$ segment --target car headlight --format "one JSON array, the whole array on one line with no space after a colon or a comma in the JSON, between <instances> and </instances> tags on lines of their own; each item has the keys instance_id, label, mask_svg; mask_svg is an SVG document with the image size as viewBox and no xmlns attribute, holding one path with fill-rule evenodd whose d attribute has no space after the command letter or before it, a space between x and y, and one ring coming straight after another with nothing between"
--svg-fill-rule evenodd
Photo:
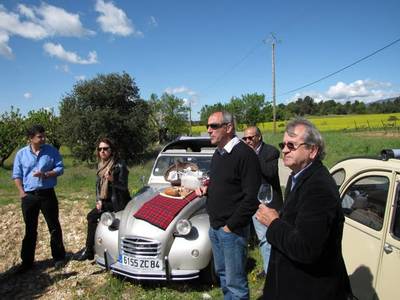
<instances>
[{"instance_id":1,"label":"car headlight","mask_svg":"<svg viewBox=\"0 0 400 300\"><path fill-rule=\"evenodd\" d=\"M176 230L179 235L187 235L191 232L192 226L191 222L189 220L185 219L182 219L178 221L176 225Z\"/></svg>"},{"instance_id":2,"label":"car headlight","mask_svg":"<svg viewBox=\"0 0 400 300\"><path fill-rule=\"evenodd\" d=\"M103 225L108 227L112 225L115 219L115 217L114 213L110 212L104 212L101 216L100 220Z\"/></svg>"}]
</instances>

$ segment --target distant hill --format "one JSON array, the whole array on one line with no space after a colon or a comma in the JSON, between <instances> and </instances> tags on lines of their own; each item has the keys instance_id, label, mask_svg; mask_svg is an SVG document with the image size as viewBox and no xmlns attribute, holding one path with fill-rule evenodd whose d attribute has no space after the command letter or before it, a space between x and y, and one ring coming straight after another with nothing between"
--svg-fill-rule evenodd
<instances>
[{"instance_id":1,"label":"distant hill","mask_svg":"<svg viewBox=\"0 0 400 300\"><path fill-rule=\"evenodd\" d=\"M400 96L396 97L395 97L383 99L374 101L369 103L369 104L376 103L392 102L397 99L400 98Z\"/></svg>"}]
</instances>

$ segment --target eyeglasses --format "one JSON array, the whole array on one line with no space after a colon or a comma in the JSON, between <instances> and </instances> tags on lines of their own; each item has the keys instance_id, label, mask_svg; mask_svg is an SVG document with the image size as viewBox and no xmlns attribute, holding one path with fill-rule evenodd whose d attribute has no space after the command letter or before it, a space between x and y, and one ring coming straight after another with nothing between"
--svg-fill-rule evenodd
<instances>
[{"instance_id":1,"label":"eyeglasses","mask_svg":"<svg viewBox=\"0 0 400 300\"><path fill-rule=\"evenodd\" d=\"M296 146L295 144L291 142L287 142L287 143L282 142L278 144L279 147L282 151L286 146L289 150L290 151L296 151L297 149L303 145L309 145L306 143L302 143Z\"/></svg>"},{"instance_id":2,"label":"eyeglasses","mask_svg":"<svg viewBox=\"0 0 400 300\"><path fill-rule=\"evenodd\" d=\"M256 137L256 135L251 136L243 137L243 140L246 141L248 140L251 141L255 138L253 137Z\"/></svg>"},{"instance_id":3,"label":"eyeglasses","mask_svg":"<svg viewBox=\"0 0 400 300\"><path fill-rule=\"evenodd\" d=\"M98 152L101 152L103 149L103 151L107 151L111 148L109 147L99 147L97 148Z\"/></svg>"},{"instance_id":4,"label":"eyeglasses","mask_svg":"<svg viewBox=\"0 0 400 300\"><path fill-rule=\"evenodd\" d=\"M214 130L221 128L223 126L229 124L227 123L219 123L221 124L215 123L210 123L212 124L208 124L206 125L207 131L210 127L213 131Z\"/></svg>"}]
</instances>

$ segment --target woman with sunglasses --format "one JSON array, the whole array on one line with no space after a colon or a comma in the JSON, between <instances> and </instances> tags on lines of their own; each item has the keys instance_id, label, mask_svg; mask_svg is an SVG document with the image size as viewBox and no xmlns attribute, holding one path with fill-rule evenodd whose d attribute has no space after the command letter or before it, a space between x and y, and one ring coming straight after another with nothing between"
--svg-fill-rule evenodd
<instances>
[{"instance_id":1,"label":"woman with sunglasses","mask_svg":"<svg viewBox=\"0 0 400 300\"><path fill-rule=\"evenodd\" d=\"M87 231L86 248L80 253L76 259L79 261L90 260L94 260L94 240L96 228L101 215L104 212L113 212L122 210L130 199L128 187L128 174L129 172L125 163L121 160L118 157L116 149L112 141L107 138L100 138L97 149L98 164L96 186L96 207L89 212L87 216L88 224Z\"/></svg>"}]
</instances>

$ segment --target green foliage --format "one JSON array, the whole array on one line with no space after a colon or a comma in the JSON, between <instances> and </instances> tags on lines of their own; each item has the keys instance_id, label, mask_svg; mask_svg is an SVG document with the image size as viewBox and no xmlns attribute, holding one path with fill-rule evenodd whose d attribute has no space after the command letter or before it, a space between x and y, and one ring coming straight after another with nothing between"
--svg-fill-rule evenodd
<instances>
[{"instance_id":1,"label":"green foliage","mask_svg":"<svg viewBox=\"0 0 400 300\"><path fill-rule=\"evenodd\" d=\"M226 109L224 104L217 102L216 104L212 105L206 105L201 108L200 113L200 123L203 124L207 124L208 118L212 113L218 111L222 111Z\"/></svg>"},{"instance_id":2,"label":"green foliage","mask_svg":"<svg viewBox=\"0 0 400 300\"><path fill-rule=\"evenodd\" d=\"M13 152L19 145L21 145L24 139L24 120L18 109L14 110L12 106L10 112L6 112L0 115L0 167L3 167L5 161Z\"/></svg>"},{"instance_id":3,"label":"green foliage","mask_svg":"<svg viewBox=\"0 0 400 300\"><path fill-rule=\"evenodd\" d=\"M25 121L25 128L29 128L33 125L38 124L42 125L45 129L46 133L46 142L52 145L58 149L60 149L61 145L61 139L60 122L59 117L56 116L53 109L49 110L45 109L41 109L37 111L29 111L27 119Z\"/></svg>"},{"instance_id":4,"label":"green foliage","mask_svg":"<svg viewBox=\"0 0 400 300\"><path fill-rule=\"evenodd\" d=\"M96 141L101 137L108 137L113 139L119 148L121 157L129 161L137 161L139 154L143 153L154 138L154 133L149 121L150 107L145 101L139 98L139 89L132 78L126 73L121 74L114 73L106 75L99 75L93 79L78 82L70 93L63 98L60 105L60 119L63 141L70 147L72 155L76 158L83 161L93 161Z\"/></svg>"},{"instance_id":5,"label":"green foliage","mask_svg":"<svg viewBox=\"0 0 400 300\"><path fill-rule=\"evenodd\" d=\"M160 99L154 94L151 95L149 102L151 109L151 118L154 125L158 131L158 138L161 143L175 138L180 135L189 133L189 129L188 116L189 108L185 104L184 100L170 94L164 93Z\"/></svg>"},{"instance_id":6,"label":"green foliage","mask_svg":"<svg viewBox=\"0 0 400 300\"><path fill-rule=\"evenodd\" d=\"M258 123L266 120L272 117L272 108L269 104L265 102L265 96L255 93L251 94L242 95L240 98L236 97L232 97L229 103L225 104L218 103L214 105L210 106L204 105L200 112L200 117L201 123L206 124L208 118L213 112L220 111L224 110L232 113L235 117L237 124L254 125Z\"/></svg>"}]
</instances>

